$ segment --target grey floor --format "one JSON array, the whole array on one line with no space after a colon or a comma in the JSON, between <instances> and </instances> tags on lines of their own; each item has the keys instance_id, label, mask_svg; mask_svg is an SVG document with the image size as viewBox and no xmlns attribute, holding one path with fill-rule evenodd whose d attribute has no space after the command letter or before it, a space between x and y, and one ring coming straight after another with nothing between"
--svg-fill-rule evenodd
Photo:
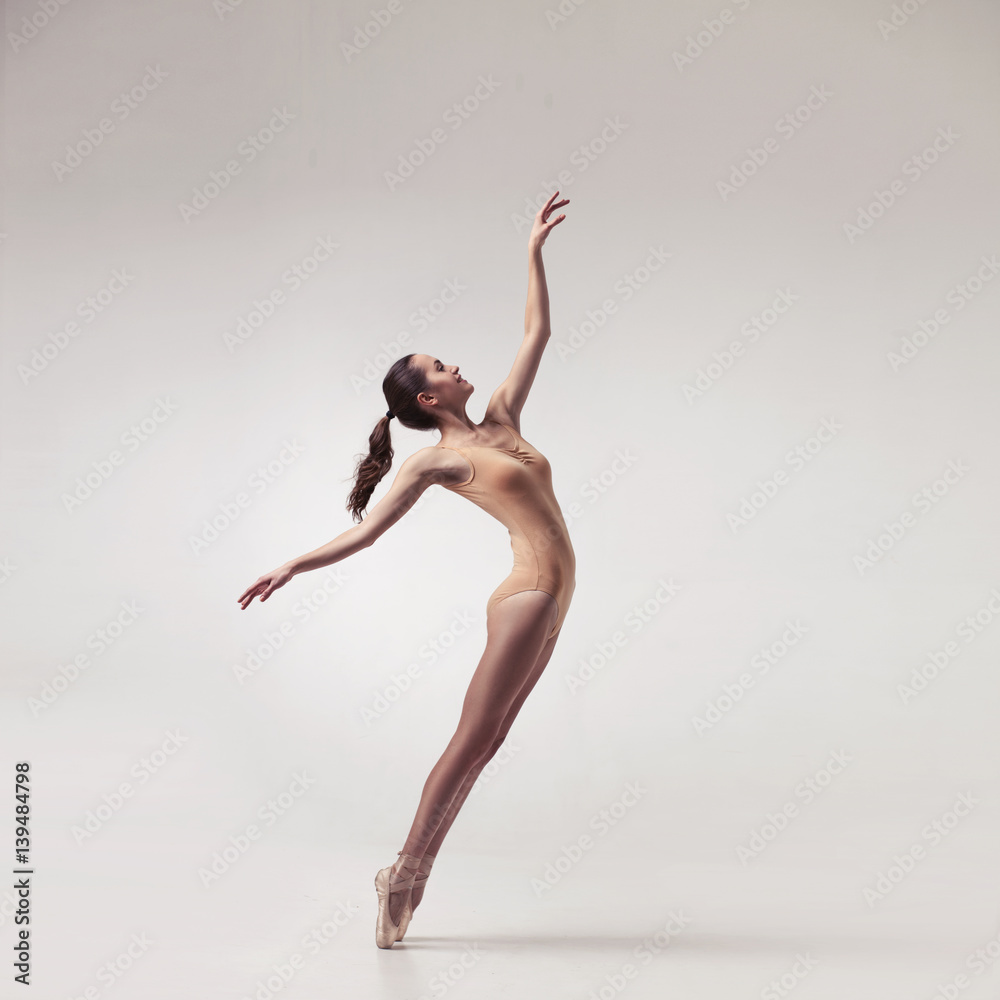
<instances>
[{"instance_id":1,"label":"grey floor","mask_svg":"<svg viewBox=\"0 0 1000 1000\"><path fill-rule=\"evenodd\" d=\"M35 995L49 997L177 998L389 998L452 997L609 998L625 991L630 998L798 997L807 998L938 998L935 990L964 973L969 979L962 996L993 997L1000 980L990 961L976 973L965 962L979 948L997 950L996 897L972 861L985 842L927 860L871 910L858 891L864 881L846 860L785 856L769 866L692 863L663 851L645 856L617 856L610 842L584 856L548 891L537 894L530 879L542 866L537 857L442 852L405 941L386 951L375 947L375 871L395 858L392 847L303 846L287 840L279 824L209 886L200 885L189 859L204 852L204 841L194 837L187 843L130 828L124 813L116 822L116 841L138 845L125 857L116 858L110 843L96 849L89 867L77 856L62 869L50 858L37 882L35 906L45 914L36 933Z\"/></svg>"}]
</instances>

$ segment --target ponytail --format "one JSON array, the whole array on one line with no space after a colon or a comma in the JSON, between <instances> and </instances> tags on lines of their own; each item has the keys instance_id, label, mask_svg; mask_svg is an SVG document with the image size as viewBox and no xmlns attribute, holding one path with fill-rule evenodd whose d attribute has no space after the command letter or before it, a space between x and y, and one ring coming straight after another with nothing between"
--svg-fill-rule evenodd
<instances>
[{"instance_id":1,"label":"ponytail","mask_svg":"<svg viewBox=\"0 0 1000 1000\"><path fill-rule=\"evenodd\" d=\"M389 417L383 416L378 422L369 437L369 451L367 456L359 459L354 472L355 482L347 503L347 508L356 522L361 521L362 515L376 486L387 473L391 467L394 454L389 431Z\"/></svg>"},{"instance_id":2,"label":"ponytail","mask_svg":"<svg viewBox=\"0 0 1000 1000\"><path fill-rule=\"evenodd\" d=\"M423 371L411 362L415 355L411 353L395 361L384 378L382 387L389 411L407 428L423 430L434 429L437 425L431 414L417 403L416 397L427 388L426 378ZM354 473L355 483L346 505L354 520L360 521L377 484L385 477L391 467L394 454L389 428L390 418L386 414L378 422L369 437L368 454L358 460Z\"/></svg>"}]
</instances>

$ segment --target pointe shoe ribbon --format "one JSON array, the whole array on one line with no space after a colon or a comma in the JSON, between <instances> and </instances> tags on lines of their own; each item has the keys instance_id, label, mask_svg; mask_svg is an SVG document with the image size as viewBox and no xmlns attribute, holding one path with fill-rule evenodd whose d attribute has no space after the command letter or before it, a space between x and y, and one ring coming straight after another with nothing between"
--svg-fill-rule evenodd
<instances>
[{"instance_id":1,"label":"pointe shoe ribbon","mask_svg":"<svg viewBox=\"0 0 1000 1000\"><path fill-rule=\"evenodd\" d=\"M396 939L397 942L403 939L407 930L415 908L412 902L412 891L407 898L404 910L400 918L399 928ZM424 874L418 872L414 878L413 888L422 887L429 876L435 857L430 855L424 855L420 862L419 868L424 869Z\"/></svg>"}]
</instances>

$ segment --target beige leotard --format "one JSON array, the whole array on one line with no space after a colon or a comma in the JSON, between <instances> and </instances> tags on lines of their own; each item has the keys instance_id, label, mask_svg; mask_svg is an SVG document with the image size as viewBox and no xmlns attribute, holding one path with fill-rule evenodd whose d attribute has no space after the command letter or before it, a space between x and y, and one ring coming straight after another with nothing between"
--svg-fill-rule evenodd
<instances>
[{"instance_id":1,"label":"beige leotard","mask_svg":"<svg viewBox=\"0 0 1000 1000\"><path fill-rule=\"evenodd\" d=\"M553 492L550 466L547 460L508 424L490 421L506 428L511 438L511 448L476 446L451 449L465 456L472 471L467 481L446 488L468 498L503 523L509 530L514 559L512 572L493 593L487 602L487 617L498 602L516 593L538 590L550 594L557 602L558 616L548 638L555 636L561 628L575 588L575 555L566 525Z\"/></svg>"}]
</instances>

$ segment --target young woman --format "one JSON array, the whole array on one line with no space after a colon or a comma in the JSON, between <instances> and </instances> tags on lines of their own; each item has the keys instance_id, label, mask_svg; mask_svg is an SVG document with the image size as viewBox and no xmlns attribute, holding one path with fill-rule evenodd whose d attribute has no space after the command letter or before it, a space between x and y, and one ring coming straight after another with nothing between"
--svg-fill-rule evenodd
<instances>
[{"instance_id":1,"label":"young woman","mask_svg":"<svg viewBox=\"0 0 1000 1000\"><path fill-rule=\"evenodd\" d=\"M514 559L513 570L487 601L487 645L471 680L456 731L426 781L412 825L397 862L379 871L375 881L380 906L375 930L377 947L388 948L403 937L443 840L482 769L498 751L520 709L550 659L575 588L575 558L568 531L552 489L551 469L546 459L521 436L519 418L550 333L548 299L541 249L550 231L566 216L548 217L570 200L555 201L557 190L537 213L529 239L529 276L524 338L509 375L491 396L483 421L475 424L466 413L466 404L475 387L459 374L459 368L424 354L410 354L395 361L382 382L389 409L369 437L369 454L356 465L356 481L347 505L357 523L327 544L260 577L238 599L244 610L258 594L262 602L296 574L333 564L370 545L409 510L427 487L437 483L475 502L509 529ZM440 431L440 443L420 449L403 463L390 489L362 522L361 516L377 483L387 474L393 457L388 425L393 416L409 428Z\"/></svg>"}]
</instances>

